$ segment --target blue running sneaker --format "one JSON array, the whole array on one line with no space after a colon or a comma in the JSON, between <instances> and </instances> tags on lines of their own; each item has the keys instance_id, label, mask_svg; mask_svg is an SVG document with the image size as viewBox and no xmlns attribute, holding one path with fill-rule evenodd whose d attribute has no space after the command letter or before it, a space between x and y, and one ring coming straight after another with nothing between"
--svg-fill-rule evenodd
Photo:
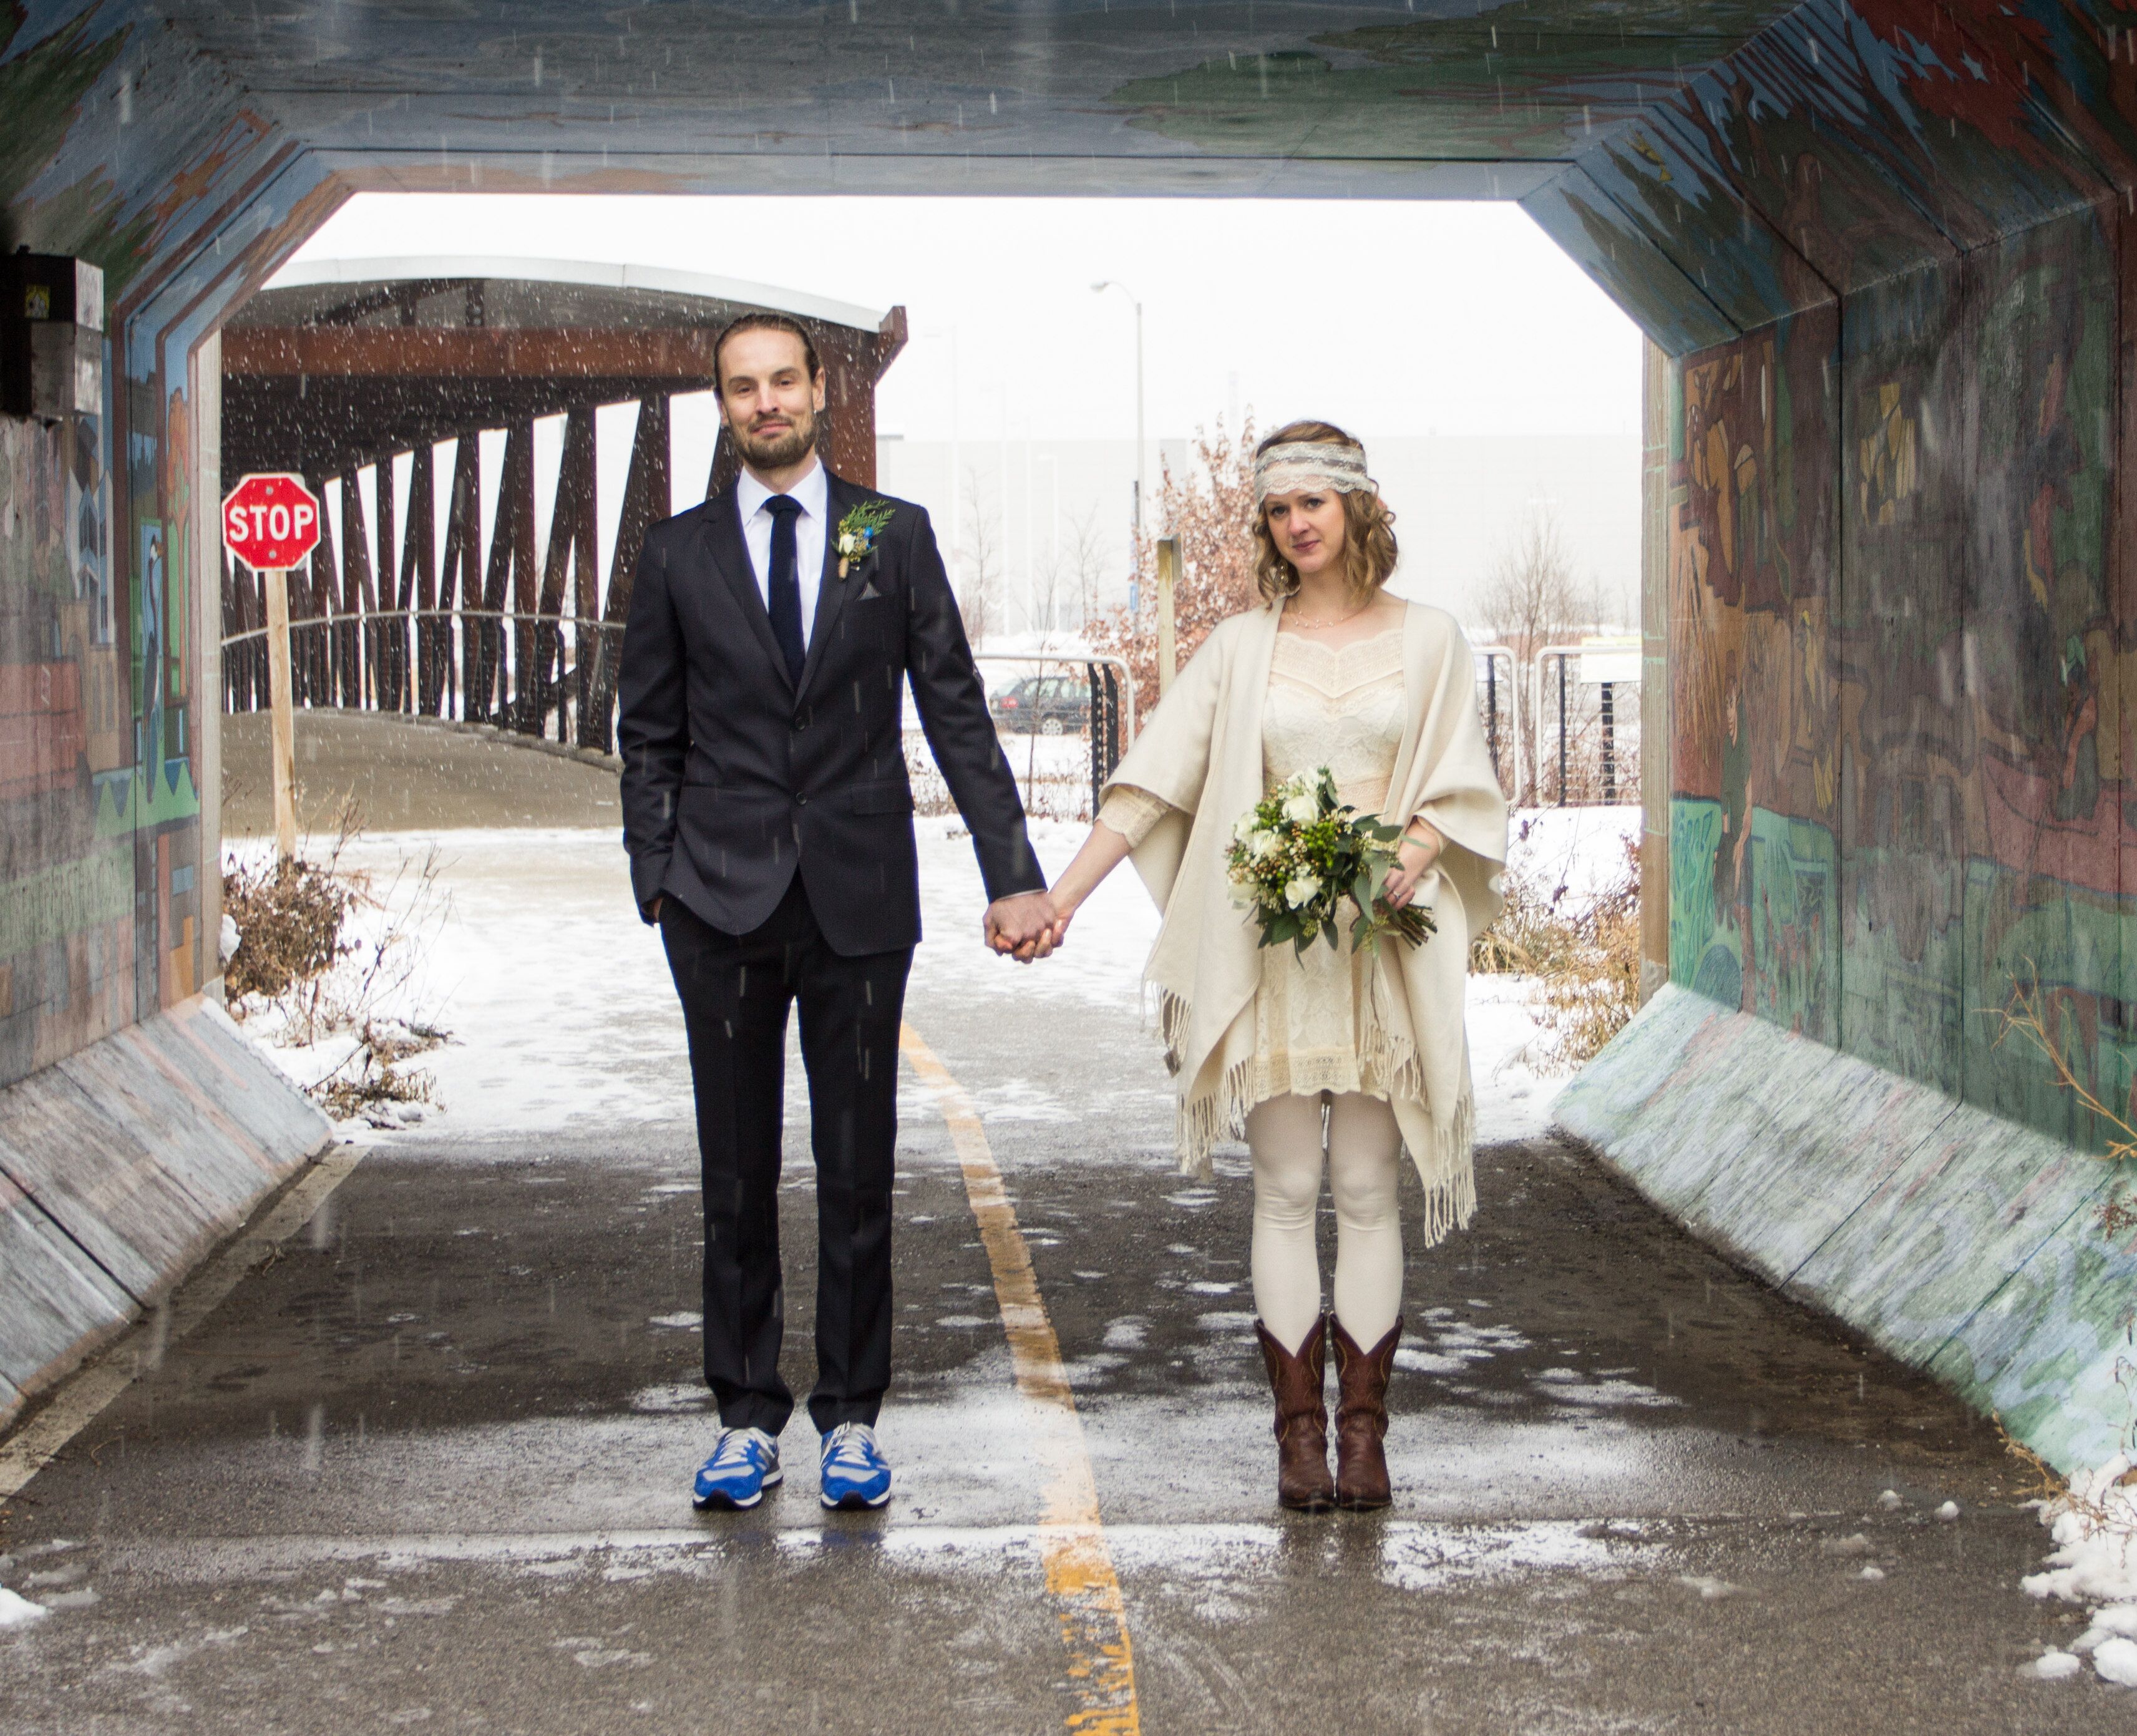
<instances>
[{"instance_id":1,"label":"blue running sneaker","mask_svg":"<svg viewBox=\"0 0 2137 1736\"><path fill-rule=\"evenodd\" d=\"M820 1499L827 1509L874 1509L886 1504L891 1493L892 1472L879 1446L873 1427L861 1422L845 1422L824 1433L821 1438Z\"/></svg>"},{"instance_id":2,"label":"blue running sneaker","mask_svg":"<svg viewBox=\"0 0 2137 1736\"><path fill-rule=\"evenodd\" d=\"M776 1442L768 1433L754 1427L723 1427L711 1456L698 1470L694 1485L694 1504L699 1512L712 1509L748 1509L760 1503L765 1489L777 1485L782 1478Z\"/></svg>"}]
</instances>

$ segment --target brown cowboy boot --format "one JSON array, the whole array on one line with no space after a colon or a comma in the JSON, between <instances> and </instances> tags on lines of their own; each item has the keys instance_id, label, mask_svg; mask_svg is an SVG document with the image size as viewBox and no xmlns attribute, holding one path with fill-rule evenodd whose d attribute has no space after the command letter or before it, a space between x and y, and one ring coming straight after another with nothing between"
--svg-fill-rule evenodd
<instances>
[{"instance_id":1,"label":"brown cowboy boot","mask_svg":"<svg viewBox=\"0 0 2137 1736\"><path fill-rule=\"evenodd\" d=\"M1402 1326L1400 1318L1371 1351L1361 1350L1338 1319L1330 1317L1337 1371L1336 1503L1351 1511L1388 1507L1393 1499L1382 1441L1389 1422L1385 1398Z\"/></svg>"},{"instance_id":2,"label":"brown cowboy boot","mask_svg":"<svg viewBox=\"0 0 2137 1736\"><path fill-rule=\"evenodd\" d=\"M1324 1397L1326 1319L1319 1319L1296 1353L1287 1351L1258 1319L1256 1327L1276 1400L1275 1431L1279 1450L1278 1492L1281 1506L1307 1512L1326 1511L1336 1495L1326 1460L1326 1412Z\"/></svg>"}]
</instances>

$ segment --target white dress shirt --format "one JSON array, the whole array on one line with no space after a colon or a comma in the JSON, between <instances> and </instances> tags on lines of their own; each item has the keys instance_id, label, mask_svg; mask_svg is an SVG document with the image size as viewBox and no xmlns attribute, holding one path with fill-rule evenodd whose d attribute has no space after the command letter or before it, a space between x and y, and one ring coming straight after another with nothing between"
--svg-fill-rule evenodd
<instances>
[{"instance_id":1,"label":"white dress shirt","mask_svg":"<svg viewBox=\"0 0 2137 1736\"><path fill-rule=\"evenodd\" d=\"M802 508L796 523L797 573L801 602L802 641L805 651L809 644L820 585L828 532L828 479L820 460L813 460L809 472L787 492ZM737 510L758 590L768 610L774 516L765 506L774 493L745 467L739 471L737 485Z\"/></svg>"}]
</instances>

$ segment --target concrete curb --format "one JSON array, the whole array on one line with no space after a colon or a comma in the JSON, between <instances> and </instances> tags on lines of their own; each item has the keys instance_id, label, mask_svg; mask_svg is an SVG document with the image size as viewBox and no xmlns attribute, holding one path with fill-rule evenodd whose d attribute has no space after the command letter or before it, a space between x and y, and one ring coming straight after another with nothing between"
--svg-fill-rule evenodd
<instances>
[{"instance_id":1,"label":"concrete curb","mask_svg":"<svg viewBox=\"0 0 2137 1736\"><path fill-rule=\"evenodd\" d=\"M203 994L113 1035L0 1092L0 1426L160 1298L249 1217L260 1202L330 1142L332 1124L251 1046L220 1006Z\"/></svg>"},{"instance_id":2,"label":"concrete curb","mask_svg":"<svg viewBox=\"0 0 2137 1736\"><path fill-rule=\"evenodd\" d=\"M2112 1243L2098 1222L2115 1171L2075 1148L1673 985L1664 988L1560 1096L1556 1121L1686 1226L1799 1298L1839 1318L1886 1350L1945 1382L2064 1473L2103 1461L2117 1450L2137 1417L2116 1373L2127 1356L2137 1250Z\"/></svg>"}]
</instances>

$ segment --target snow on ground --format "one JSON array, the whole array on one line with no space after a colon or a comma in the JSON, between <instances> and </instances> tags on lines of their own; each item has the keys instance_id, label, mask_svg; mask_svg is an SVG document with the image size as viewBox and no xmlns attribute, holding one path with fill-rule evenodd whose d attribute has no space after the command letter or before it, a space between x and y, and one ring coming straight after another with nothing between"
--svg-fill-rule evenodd
<instances>
[{"instance_id":1,"label":"snow on ground","mask_svg":"<svg viewBox=\"0 0 2137 1736\"><path fill-rule=\"evenodd\" d=\"M353 841L343 865L367 873L384 909L361 912L356 926L372 947L391 929L402 934L370 1007L376 1015L448 1030L450 1041L406 1064L432 1075L435 1104L411 1114L463 1135L522 1134L591 1123L687 1118L690 1103L681 1021L656 931L637 920L620 841L609 830L498 830L374 835ZM956 819L922 819L917 827L926 937L915 964L915 991L1002 997L1006 1017L1044 1020L1047 1006L1068 998L1142 1017L1141 970L1157 929L1157 913L1130 866L1117 870L1079 912L1063 951L1039 965L1020 966L989 953L978 939L984 897L969 838ZM1469 1033L1482 1139L1514 1139L1541 1131L1562 1078L1535 1071L1529 984L1523 978L1477 977L1469 984ZM1564 810L1534 816L1513 870L1531 883L1591 891L1616 875L1620 838L1638 827L1637 810ZM271 1051L299 1084L310 1085L348 1061L356 1040L346 1034ZM1038 820L1032 837L1050 878L1063 870L1086 831L1080 823ZM255 1018L254 1034L272 1038L273 1021Z\"/></svg>"},{"instance_id":2,"label":"snow on ground","mask_svg":"<svg viewBox=\"0 0 2137 1736\"><path fill-rule=\"evenodd\" d=\"M2088 1655L2100 1679L2122 1686L2137 1686L2137 1491L2125 1481L2133 1470L2129 1458L2118 1455L2097 1469L2073 1476L2067 1495L2042 1505L2042 1521L2050 1527L2056 1546L2043 1572L2023 1578L2023 1589L2036 1598L2052 1597L2089 1606L2089 1626L2066 1650L2052 1649L2023 1668L2047 1680L2076 1675Z\"/></svg>"},{"instance_id":3,"label":"snow on ground","mask_svg":"<svg viewBox=\"0 0 2137 1736\"><path fill-rule=\"evenodd\" d=\"M687 1116L689 1100L680 1015L656 933L640 922L631 902L626 860L616 833L605 830L488 830L364 836L343 850L343 866L369 874L386 909L360 913L356 925L370 939L397 924L406 929L407 976L377 998L379 1013L446 1029L450 1041L408 1063L434 1077L436 1109L456 1133L486 1135L539 1132L572 1124ZM352 1038L270 1051L298 1082L309 1085L347 1059ZM416 910L420 865L435 861L439 907L433 916Z\"/></svg>"}]
</instances>

